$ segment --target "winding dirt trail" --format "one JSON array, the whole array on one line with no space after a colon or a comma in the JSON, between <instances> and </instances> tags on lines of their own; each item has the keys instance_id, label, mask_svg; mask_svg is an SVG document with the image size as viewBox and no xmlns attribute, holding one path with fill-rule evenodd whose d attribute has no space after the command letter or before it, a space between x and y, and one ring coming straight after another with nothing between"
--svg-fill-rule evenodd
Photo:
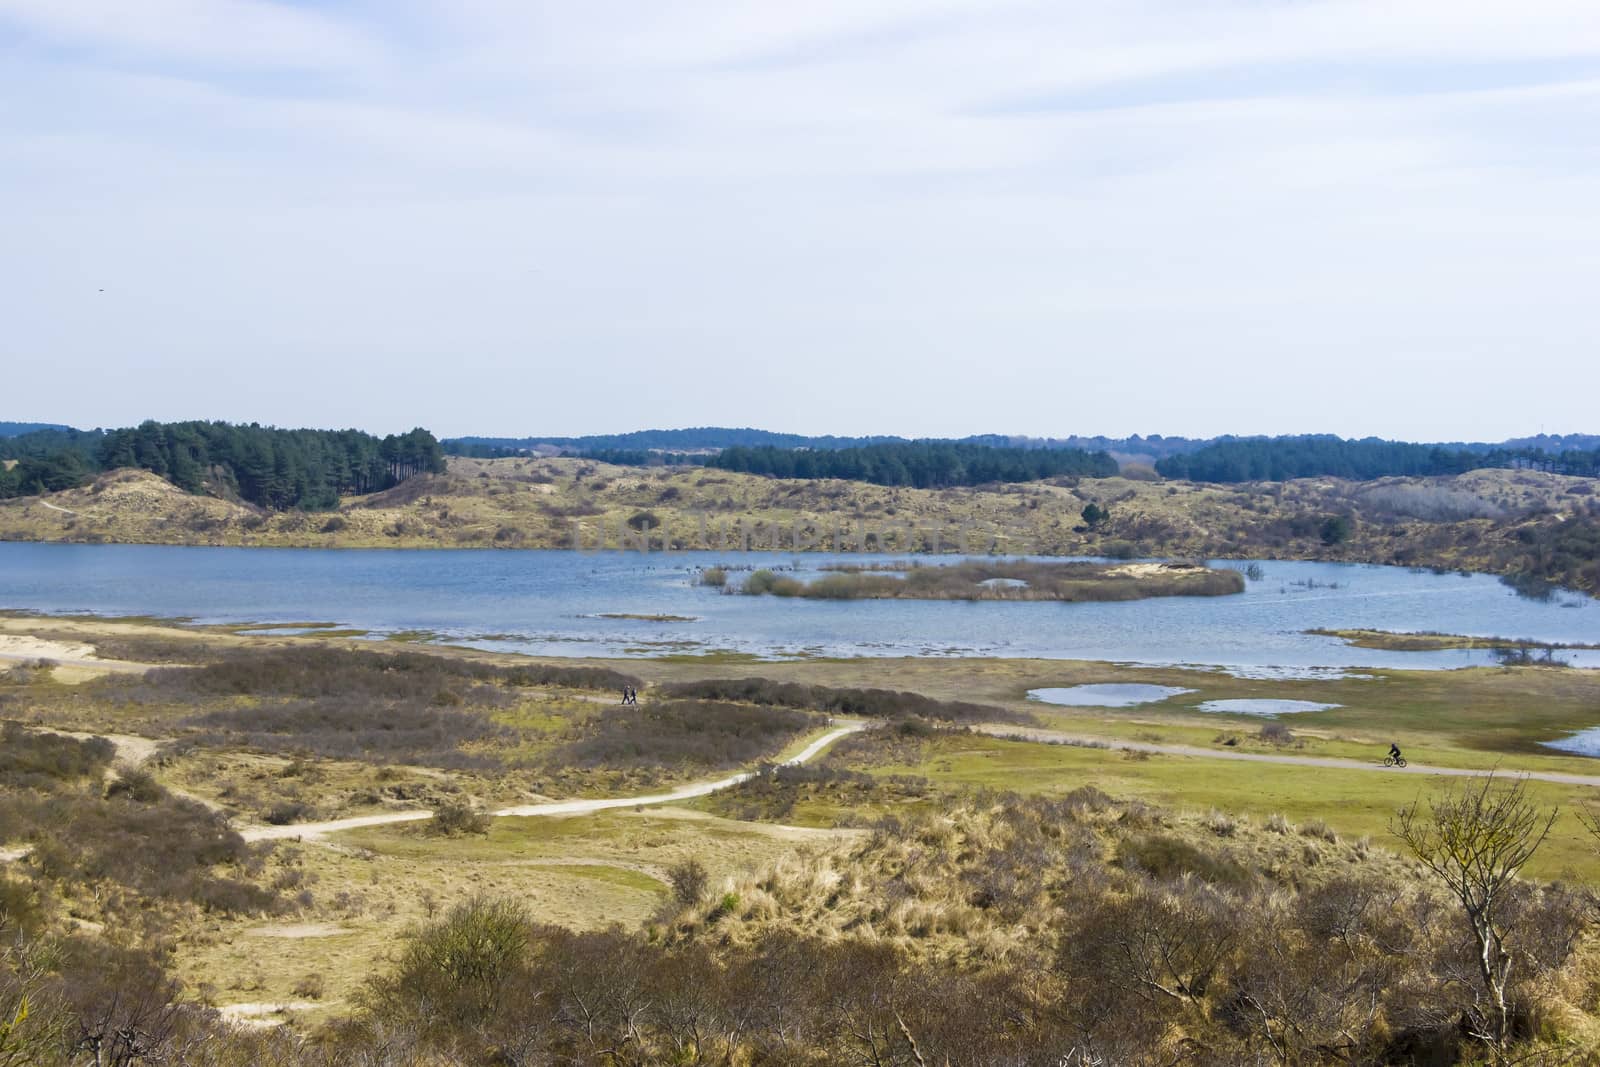
<instances>
[{"instance_id":1,"label":"winding dirt trail","mask_svg":"<svg viewBox=\"0 0 1600 1067\"><path fill-rule=\"evenodd\" d=\"M1239 752L1176 744L1164 744L1115 740L1046 729L1003 725L982 725L973 727L976 731L1002 738L1057 744L1234 761L1279 764L1392 774L1457 777L1486 777L1493 774L1503 777L1525 777L1533 780L1600 788L1600 777L1557 772L1526 770L1504 767L1491 770L1420 765L1412 761L1406 768L1386 767L1378 760L1370 763L1340 758Z\"/></svg>"},{"instance_id":2,"label":"winding dirt trail","mask_svg":"<svg viewBox=\"0 0 1600 1067\"><path fill-rule=\"evenodd\" d=\"M535 817L588 814L609 810L674 803L704 796L730 788L752 777L753 772L741 772L718 780L688 784L666 792L641 796L545 802L504 808L488 813L494 817ZM291 839L315 840L346 830L431 819L434 814L426 809L376 814L329 821L272 826L240 827L239 831L247 841ZM791 765L806 763L844 736L864 729L865 723L851 722L832 729L812 742L784 764Z\"/></svg>"}]
</instances>

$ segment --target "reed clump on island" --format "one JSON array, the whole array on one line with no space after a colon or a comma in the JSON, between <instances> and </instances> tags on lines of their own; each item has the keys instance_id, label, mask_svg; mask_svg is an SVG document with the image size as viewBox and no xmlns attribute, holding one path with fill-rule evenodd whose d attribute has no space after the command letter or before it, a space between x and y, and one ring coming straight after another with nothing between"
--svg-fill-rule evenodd
<instances>
[{"instance_id":1,"label":"reed clump on island","mask_svg":"<svg viewBox=\"0 0 1600 1067\"><path fill-rule=\"evenodd\" d=\"M748 576L741 590L744 594L843 600L866 599L981 600L1084 602L1124 601L1167 596L1219 596L1244 592L1246 579L1239 571L1188 562L1129 563L1002 561L967 561L955 564L927 566L911 564L840 566L835 572L808 582L761 569Z\"/></svg>"}]
</instances>

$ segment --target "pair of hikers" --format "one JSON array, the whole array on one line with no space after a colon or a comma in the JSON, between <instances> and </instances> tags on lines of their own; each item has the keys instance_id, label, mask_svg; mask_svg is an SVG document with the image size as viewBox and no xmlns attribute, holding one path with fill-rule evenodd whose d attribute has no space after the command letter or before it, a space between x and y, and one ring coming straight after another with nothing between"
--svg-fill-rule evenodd
<instances>
[{"instance_id":1,"label":"pair of hikers","mask_svg":"<svg viewBox=\"0 0 1600 1067\"><path fill-rule=\"evenodd\" d=\"M637 705L637 698L638 694L636 688L630 686L622 688L622 699L621 703L624 705Z\"/></svg>"}]
</instances>

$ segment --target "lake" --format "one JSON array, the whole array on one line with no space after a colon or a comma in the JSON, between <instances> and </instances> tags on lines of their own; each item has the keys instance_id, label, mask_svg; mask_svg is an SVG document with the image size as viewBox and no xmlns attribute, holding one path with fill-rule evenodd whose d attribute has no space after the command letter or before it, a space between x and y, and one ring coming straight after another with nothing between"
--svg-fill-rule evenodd
<instances>
[{"instance_id":1,"label":"lake","mask_svg":"<svg viewBox=\"0 0 1600 1067\"><path fill-rule=\"evenodd\" d=\"M1122 603L884 601L834 601L727 595L693 582L700 567L789 568L799 578L815 577L823 563L872 562L875 557L731 552L657 553L460 550L341 550L0 543L0 608L57 613L189 617L206 624L329 622L370 632L424 631L445 642L556 657L735 652L770 658L809 656L986 656L1089 659L1149 665L1208 665L1255 677L1312 675L1363 667L1451 668L1495 662L1487 650L1404 652L1362 649L1301 632L1309 628L1433 631L1568 643L1600 643L1600 600L1562 591L1543 601L1521 597L1493 577L1366 565L1259 561L1263 577L1235 596L1162 598ZM1600 651L1561 653L1578 666L1600 667ZM603 616L685 615L686 622ZM745 570L731 570L730 583L742 582ZM957 557L926 557L929 566Z\"/></svg>"}]
</instances>

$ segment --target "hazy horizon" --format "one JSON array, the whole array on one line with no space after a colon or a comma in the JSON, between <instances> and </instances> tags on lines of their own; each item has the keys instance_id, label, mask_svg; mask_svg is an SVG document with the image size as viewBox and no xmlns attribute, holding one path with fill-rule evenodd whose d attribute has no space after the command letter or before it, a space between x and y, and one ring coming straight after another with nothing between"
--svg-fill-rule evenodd
<instances>
[{"instance_id":1,"label":"hazy horizon","mask_svg":"<svg viewBox=\"0 0 1600 1067\"><path fill-rule=\"evenodd\" d=\"M101 427L182 418L518 437L696 425L802 426L807 434L1106 436L1331 433L1425 441L1484 440L1597 428L1595 147L1576 133L1600 118L1600 6L1575 0L1268 0L875 3L798 5L446 2L156 0L120 10L83 0L0 0L1 363L18 417Z\"/></svg>"},{"instance_id":2,"label":"hazy horizon","mask_svg":"<svg viewBox=\"0 0 1600 1067\"><path fill-rule=\"evenodd\" d=\"M1319 436L1332 435L1356 440L1354 435L1311 429L1278 434L1232 431L1201 435L1168 433L1158 430L1100 433L1027 434L1005 429L972 429L941 434L909 435L868 428L854 432L817 431L755 424L728 425L704 424L674 426L663 425L637 426L624 429L599 429L565 433L544 433L536 429L523 432L444 431L425 422L418 425L433 432L441 440L462 438L525 439L619 436L642 432L667 432L698 429L746 429L808 437L832 436L849 438L894 437L958 440L987 435L1034 438L1105 438L1118 441L1138 437L1209 439L1221 437ZM1393 441L1428 444L1447 443L1490 443L1548 435L1553 437L1600 436L1600 431L1576 429L1531 431L1490 438L1436 438L1378 435ZM225 421L276 426L287 429L356 429L380 434L404 432L414 426L374 426L346 423L319 425L295 422L271 422L259 419L234 419ZM24 417L0 418L0 422L64 425L81 430L112 429L136 425L145 419L99 425L67 420ZM169 421L218 421L215 416L183 416Z\"/></svg>"}]
</instances>

